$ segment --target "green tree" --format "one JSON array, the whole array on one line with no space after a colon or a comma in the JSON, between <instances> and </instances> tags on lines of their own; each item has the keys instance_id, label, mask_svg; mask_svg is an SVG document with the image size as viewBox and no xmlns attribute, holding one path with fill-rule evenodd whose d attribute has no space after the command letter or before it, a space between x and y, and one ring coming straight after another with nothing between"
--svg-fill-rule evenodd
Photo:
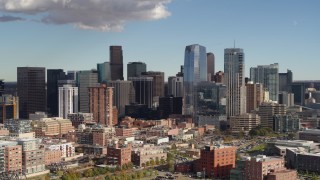
<instances>
[{"instance_id":1,"label":"green tree","mask_svg":"<svg viewBox=\"0 0 320 180\"><path fill-rule=\"evenodd\" d=\"M164 165L162 164L165 164L165 160L162 158L161 157L160 164Z\"/></svg>"},{"instance_id":2,"label":"green tree","mask_svg":"<svg viewBox=\"0 0 320 180\"><path fill-rule=\"evenodd\" d=\"M150 166L150 162L148 160L146 163L146 167L149 167Z\"/></svg>"},{"instance_id":3,"label":"green tree","mask_svg":"<svg viewBox=\"0 0 320 180\"><path fill-rule=\"evenodd\" d=\"M158 157L156 157L155 164L158 165L160 164L160 161Z\"/></svg>"},{"instance_id":4,"label":"green tree","mask_svg":"<svg viewBox=\"0 0 320 180\"><path fill-rule=\"evenodd\" d=\"M155 160L153 159L150 160L150 165L153 167L155 164Z\"/></svg>"},{"instance_id":5,"label":"green tree","mask_svg":"<svg viewBox=\"0 0 320 180\"><path fill-rule=\"evenodd\" d=\"M174 172L174 162L175 161L172 160L168 161L167 167L168 165L168 169L170 172Z\"/></svg>"},{"instance_id":6,"label":"green tree","mask_svg":"<svg viewBox=\"0 0 320 180\"><path fill-rule=\"evenodd\" d=\"M88 169L84 171L83 175L86 177L90 177L94 176L93 171L92 169Z\"/></svg>"}]
</instances>

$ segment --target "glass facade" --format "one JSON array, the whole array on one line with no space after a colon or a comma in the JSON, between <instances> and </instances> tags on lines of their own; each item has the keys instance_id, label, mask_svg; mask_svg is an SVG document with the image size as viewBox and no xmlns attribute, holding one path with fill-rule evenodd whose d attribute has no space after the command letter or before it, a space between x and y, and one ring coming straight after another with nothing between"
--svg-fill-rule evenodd
<instances>
[{"instance_id":1,"label":"glass facade","mask_svg":"<svg viewBox=\"0 0 320 180\"><path fill-rule=\"evenodd\" d=\"M196 96L195 89L198 83L202 81L207 81L207 59L206 48L203 46L196 44L192 45L186 46L185 50L184 69L183 74L184 72L184 97L183 110L183 114L188 115L194 115L195 98Z\"/></svg>"},{"instance_id":2,"label":"glass facade","mask_svg":"<svg viewBox=\"0 0 320 180\"><path fill-rule=\"evenodd\" d=\"M259 66L251 68L250 69L250 79L255 83L259 83L263 84L265 88L269 91L269 96L270 100L278 102L279 86L279 68L277 63L274 64Z\"/></svg>"},{"instance_id":3,"label":"glass facade","mask_svg":"<svg viewBox=\"0 0 320 180\"><path fill-rule=\"evenodd\" d=\"M108 62L103 62L105 63L97 64L98 76L98 81L99 83L106 82L110 81L111 80L111 76L110 63Z\"/></svg>"}]
</instances>

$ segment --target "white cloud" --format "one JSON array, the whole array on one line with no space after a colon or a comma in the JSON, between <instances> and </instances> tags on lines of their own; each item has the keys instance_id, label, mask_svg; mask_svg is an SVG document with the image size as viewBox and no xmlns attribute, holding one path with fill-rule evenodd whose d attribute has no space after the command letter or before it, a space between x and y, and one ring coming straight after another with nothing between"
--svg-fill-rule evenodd
<instances>
[{"instance_id":1,"label":"white cloud","mask_svg":"<svg viewBox=\"0 0 320 180\"><path fill-rule=\"evenodd\" d=\"M121 31L126 22L134 21L155 20L165 18L171 15L170 14L165 6L172 1L170 0L0 0L0 12L13 14L17 15L26 14L30 16L41 16L41 22L53 24L72 24L79 28L85 29L105 31Z\"/></svg>"}]
</instances>

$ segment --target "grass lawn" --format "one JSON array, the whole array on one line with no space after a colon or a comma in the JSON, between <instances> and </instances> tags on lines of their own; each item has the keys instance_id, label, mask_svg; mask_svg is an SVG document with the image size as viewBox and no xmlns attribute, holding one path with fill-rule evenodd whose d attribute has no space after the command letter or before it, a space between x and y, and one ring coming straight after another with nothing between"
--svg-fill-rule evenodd
<instances>
[{"instance_id":1,"label":"grass lawn","mask_svg":"<svg viewBox=\"0 0 320 180\"><path fill-rule=\"evenodd\" d=\"M249 153L260 152L264 151L267 145L268 144L263 143L265 144L261 144L253 147L247 151Z\"/></svg>"}]
</instances>

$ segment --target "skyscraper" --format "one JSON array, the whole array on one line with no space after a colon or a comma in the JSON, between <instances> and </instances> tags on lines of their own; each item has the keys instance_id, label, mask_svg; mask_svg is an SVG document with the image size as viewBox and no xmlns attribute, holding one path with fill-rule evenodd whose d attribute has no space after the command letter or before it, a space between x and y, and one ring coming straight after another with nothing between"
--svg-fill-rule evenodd
<instances>
[{"instance_id":1,"label":"skyscraper","mask_svg":"<svg viewBox=\"0 0 320 180\"><path fill-rule=\"evenodd\" d=\"M262 84L260 83L254 83L251 81L246 84L246 111L247 113L251 113L252 111L257 109L261 104L264 100L264 89Z\"/></svg>"},{"instance_id":2,"label":"skyscraper","mask_svg":"<svg viewBox=\"0 0 320 180\"><path fill-rule=\"evenodd\" d=\"M47 108L46 101L45 68L41 67L18 67L17 70L17 82L19 102L19 117L22 118L26 119L28 118L30 113L34 113L37 111L47 112L46 111Z\"/></svg>"},{"instance_id":3,"label":"skyscraper","mask_svg":"<svg viewBox=\"0 0 320 180\"><path fill-rule=\"evenodd\" d=\"M106 82L107 82L111 80L111 75L110 64L109 62L105 62L103 63L97 64L98 76L98 81L99 83Z\"/></svg>"},{"instance_id":4,"label":"skyscraper","mask_svg":"<svg viewBox=\"0 0 320 180\"><path fill-rule=\"evenodd\" d=\"M142 72L141 76L148 77L152 77L153 79L153 87L152 91L153 97L153 104L156 106L158 106L160 97L164 97L164 87L165 89L164 80L164 72L161 72L149 71L147 72Z\"/></svg>"},{"instance_id":5,"label":"skyscraper","mask_svg":"<svg viewBox=\"0 0 320 180\"><path fill-rule=\"evenodd\" d=\"M68 116L68 114L74 113L78 113L78 87L73 87L72 85L68 84L64 85L62 86L64 87L59 87L59 117L63 117L65 120Z\"/></svg>"},{"instance_id":6,"label":"skyscraper","mask_svg":"<svg viewBox=\"0 0 320 180\"><path fill-rule=\"evenodd\" d=\"M207 66L208 80L211 81L213 80L213 76L215 75L215 57L213 53L209 52L208 54L207 52Z\"/></svg>"},{"instance_id":7,"label":"skyscraper","mask_svg":"<svg viewBox=\"0 0 320 180\"><path fill-rule=\"evenodd\" d=\"M148 106L148 108L151 108L153 104L153 78L151 77L129 77L129 81L132 81L134 89L135 89L135 103L142 104L144 104Z\"/></svg>"},{"instance_id":8,"label":"skyscraper","mask_svg":"<svg viewBox=\"0 0 320 180\"><path fill-rule=\"evenodd\" d=\"M99 87L89 87L90 111L93 115L94 121L98 122L97 123L109 126L113 126L113 89L112 87L108 87L104 84L103 84Z\"/></svg>"},{"instance_id":9,"label":"skyscraper","mask_svg":"<svg viewBox=\"0 0 320 180\"><path fill-rule=\"evenodd\" d=\"M207 61L206 48L203 46L196 44L192 45L190 45L185 48L184 70L183 75L184 73L184 92L183 113L185 115L194 115L195 98L196 98L195 88L199 82L203 81L207 81Z\"/></svg>"},{"instance_id":10,"label":"skyscraper","mask_svg":"<svg viewBox=\"0 0 320 180\"><path fill-rule=\"evenodd\" d=\"M66 79L66 75L64 71L61 69L48 69L47 72L47 106L48 114L52 115L53 116L58 116L59 112L58 105L58 81L60 80L64 80Z\"/></svg>"},{"instance_id":11,"label":"skyscraper","mask_svg":"<svg viewBox=\"0 0 320 180\"><path fill-rule=\"evenodd\" d=\"M2 96L2 94L4 91L4 83L2 79L0 79L0 96Z\"/></svg>"},{"instance_id":12,"label":"skyscraper","mask_svg":"<svg viewBox=\"0 0 320 180\"><path fill-rule=\"evenodd\" d=\"M172 76L168 78L168 95L173 95L175 97L183 97L183 77L174 77Z\"/></svg>"},{"instance_id":13,"label":"skyscraper","mask_svg":"<svg viewBox=\"0 0 320 180\"><path fill-rule=\"evenodd\" d=\"M94 87L99 86L98 79L98 72L95 70L91 70L87 71L79 71L77 74L77 82L79 90L79 111L85 113L89 113L89 97L88 88L90 87Z\"/></svg>"},{"instance_id":14,"label":"skyscraper","mask_svg":"<svg viewBox=\"0 0 320 180\"><path fill-rule=\"evenodd\" d=\"M270 100L278 102L279 88L279 68L278 63L274 63L276 64L264 65L250 68L250 78L253 83L262 83L267 90L269 91L269 96Z\"/></svg>"},{"instance_id":15,"label":"skyscraper","mask_svg":"<svg viewBox=\"0 0 320 180\"><path fill-rule=\"evenodd\" d=\"M131 81L122 81L119 80L115 81L110 81L107 83L108 87L113 87L113 105L117 107L119 114L120 117L125 115L125 106L131 104L129 103L134 102L134 90L133 85Z\"/></svg>"},{"instance_id":16,"label":"skyscraper","mask_svg":"<svg viewBox=\"0 0 320 180\"><path fill-rule=\"evenodd\" d=\"M129 62L127 65L127 79L129 79L129 77L136 77L140 76L142 72L146 72L147 70L146 64L143 62Z\"/></svg>"},{"instance_id":17,"label":"skyscraper","mask_svg":"<svg viewBox=\"0 0 320 180\"><path fill-rule=\"evenodd\" d=\"M287 73L279 73L279 91L282 92L280 91L285 91L290 92L290 88L293 81L293 74L291 70L287 70Z\"/></svg>"},{"instance_id":18,"label":"skyscraper","mask_svg":"<svg viewBox=\"0 0 320 180\"><path fill-rule=\"evenodd\" d=\"M111 76L111 80L124 80L123 75L123 56L122 47L120 46L110 46L110 62Z\"/></svg>"},{"instance_id":19,"label":"skyscraper","mask_svg":"<svg viewBox=\"0 0 320 180\"><path fill-rule=\"evenodd\" d=\"M224 50L224 79L226 87L226 111L227 117L234 116L242 114L246 112L246 99L245 76L245 65L244 67L245 59L243 49L237 48L228 48Z\"/></svg>"}]
</instances>

